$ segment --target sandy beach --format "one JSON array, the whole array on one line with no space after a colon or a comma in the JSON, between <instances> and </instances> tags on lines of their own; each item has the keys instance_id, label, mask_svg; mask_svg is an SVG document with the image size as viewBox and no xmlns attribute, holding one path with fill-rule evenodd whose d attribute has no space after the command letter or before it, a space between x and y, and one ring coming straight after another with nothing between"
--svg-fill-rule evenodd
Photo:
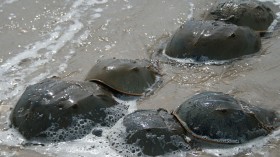
<instances>
[{"instance_id":1,"label":"sandy beach","mask_svg":"<svg viewBox=\"0 0 280 157\"><path fill-rule=\"evenodd\" d=\"M79 142L47 146L43 147L39 146L25 147L20 144L25 140L9 126L9 114L26 87L48 77L58 76L68 80L83 80L87 73L98 60L110 58L141 59L149 59L168 38L174 33L177 28L187 20L193 19L197 20L202 19L203 15L217 0L210 0L206 1L200 0L115 0L55 0L51 1L35 0L0 0L0 7L0 77L0 156L103 156L115 156L108 150L87 150L88 143ZM183 102L195 94L204 91L217 91L227 93L257 106L280 111L280 51L280 30L276 28L268 38L262 38L262 48L257 54L237 60L231 63L220 65L186 66L176 66L159 62L162 73L163 84L152 95L137 102L137 109L151 109L164 108L171 112ZM280 152L280 134L278 130L271 138L262 139L255 141L266 143L259 146L258 144L249 146L242 152L232 149L226 151L214 150L198 151L189 152L188 156L217 156L221 155L250 156L277 156ZM268 2L275 14L280 11L279 6L274 6ZM71 151L76 145L79 150ZM88 142L88 138L83 140Z\"/></svg>"}]
</instances>

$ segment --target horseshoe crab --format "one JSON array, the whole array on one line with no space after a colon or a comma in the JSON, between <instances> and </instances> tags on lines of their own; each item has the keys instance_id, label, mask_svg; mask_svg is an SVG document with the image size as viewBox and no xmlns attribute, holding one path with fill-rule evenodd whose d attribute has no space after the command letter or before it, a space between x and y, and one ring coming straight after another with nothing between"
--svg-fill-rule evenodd
<instances>
[{"instance_id":1,"label":"horseshoe crab","mask_svg":"<svg viewBox=\"0 0 280 157\"><path fill-rule=\"evenodd\" d=\"M113 125L105 118L110 114L121 114L119 113L110 113L110 109L114 107L117 103L111 96L110 94L95 84L87 82L65 81L58 78L48 78L39 83L28 86L17 103L10 117L12 125L27 139L42 139L58 141L70 140L82 137L90 132L93 126L97 124L108 126ZM115 118L121 118L116 116Z\"/></svg>"},{"instance_id":2,"label":"horseshoe crab","mask_svg":"<svg viewBox=\"0 0 280 157\"><path fill-rule=\"evenodd\" d=\"M100 83L118 92L129 95L138 96L142 95L152 88L152 87L157 81L158 72L152 64L146 60L138 60L116 59L108 59L99 62L90 70L85 80Z\"/></svg>"},{"instance_id":3,"label":"horseshoe crab","mask_svg":"<svg viewBox=\"0 0 280 157\"><path fill-rule=\"evenodd\" d=\"M206 15L205 19L208 20L217 20L227 22L225 23L230 23L235 24L239 26L247 26L257 31L266 31L273 21L275 16L271 9L266 6L262 3L258 1L254 0L223 0L218 2L215 6L211 8L208 14Z\"/></svg>"},{"instance_id":4,"label":"horseshoe crab","mask_svg":"<svg viewBox=\"0 0 280 157\"><path fill-rule=\"evenodd\" d=\"M124 127L125 125L126 131L126 143L130 144L134 144L141 148L143 154L153 156L162 155L169 152L180 150L189 150L190 148L188 144L185 141L183 137L184 131L180 124L175 120L173 116L163 109L156 110L138 110L124 117L123 122Z\"/></svg>"},{"instance_id":5,"label":"horseshoe crab","mask_svg":"<svg viewBox=\"0 0 280 157\"><path fill-rule=\"evenodd\" d=\"M218 92L203 92L192 97L185 102L175 111L173 113L185 129L188 135L192 138L199 143L203 144L207 143L209 144L213 143L220 144L238 144L243 143L258 137L267 135L274 129L279 126L279 115L273 111L268 110L255 106L249 104L243 101L237 100L229 95Z\"/></svg>"},{"instance_id":6,"label":"horseshoe crab","mask_svg":"<svg viewBox=\"0 0 280 157\"><path fill-rule=\"evenodd\" d=\"M176 58L190 58L196 61L215 60L226 60L235 58L254 53L260 50L261 44L259 35L252 30L246 27L237 26L232 24L226 24L222 22L218 21L188 21L180 27L175 33L167 45L165 49L165 54L171 57Z\"/></svg>"}]
</instances>

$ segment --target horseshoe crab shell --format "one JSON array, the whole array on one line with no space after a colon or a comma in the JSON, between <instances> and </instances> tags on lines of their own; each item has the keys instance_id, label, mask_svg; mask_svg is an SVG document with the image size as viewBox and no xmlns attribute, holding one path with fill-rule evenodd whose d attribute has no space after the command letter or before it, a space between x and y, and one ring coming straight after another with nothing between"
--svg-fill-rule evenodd
<instances>
[{"instance_id":1,"label":"horseshoe crab shell","mask_svg":"<svg viewBox=\"0 0 280 157\"><path fill-rule=\"evenodd\" d=\"M185 142L183 137L184 133L184 130L174 117L165 110L163 109L159 109L157 110L139 110L132 113L124 117L123 123L126 128L127 135L126 140L128 144L135 144L142 148L142 152L147 155L154 156L158 155L162 155L165 153L175 151L180 149L183 150L189 150L189 145Z\"/></svg>"},{"instance_id":2,"label":"horseshoe crab shell","mask_svg":"<svg viewBox=\"0 0 280 157\"><path fill-rule=\"evenodd\" d=\"M194 96L179 106L179 108L173 113L183 126L188 134L194 139L202 143L238 144L243 143L258 137L267 135L274 129L279 126L279 116L273 111L268 110L257 107L236 99L228 95L222 93L216 92L204 92Z\"/></svg>"},{"instance_id":3,"label":"horseshoe crab shell","mask_svg":"<svg viewBox=\"0 0 280 157\"><path fill-rule=\"evenodd\" d=\"M180 27L175 33L167 45L165 50L165 54L171 57L176 58L191 58L197 61L214 60L226 60L235 58L254 53L260 51L261 44L259 35L252 30L247 27L243 27L230 24L226 24L222 22L218 21L188 21Z\"/></svg>"},{"instance_id":4,"label":"horseshoe crab shell","mask_svg":"<svg viewBox=\"0 0 280 157\"><path fill-rule=\"evenodd\" d=\"M112 89L124 94L139 96L144 94L146 92L155 84L157 80L158 72L151 63L146 60L138 60L116 59L108 59L99 62L90 70L85 80L100 83L107 86Z\"/></svg>"},{"instance_id":5,"label":"horseshoe crab shell","mask_svg":"<svg viewBox=\"0 0 280 157\"><path fill-rule=\"evenodd\" d=\"M223 21L227 23L230 23L235 24L239 26L247 26L255 30L260 31L266 31L273 21L275 16L271 9L266 6L262 3L255 0L223 0L218 2L215 6L211 8L209 12L204 19L209 20L216 20Z\"/></svg>"},{"instance_id":6,"label":"horseshoe crab shell","mask_svg":"<svg viewBox=\"0 0 280 157\"><path fill-rule=\"evenodd\" d=\"M111 95L103 90L97 85L93 83L87 82L64 81L57 78L48 78L39 83L28 86L17 103L10 116L12 125L27 139L46 137L55 139L54 135L49 136L48 131L51 127L55 135L59 136L57 132L60 129L72 129L72 138L67 135L55 140L65 140L74 138L80 138L91 131L91 128L97 124L109 126L110 124L104 120L107 115L106 109L110 108L118 103L111 97Z\"/></svg>"}]
</instances>

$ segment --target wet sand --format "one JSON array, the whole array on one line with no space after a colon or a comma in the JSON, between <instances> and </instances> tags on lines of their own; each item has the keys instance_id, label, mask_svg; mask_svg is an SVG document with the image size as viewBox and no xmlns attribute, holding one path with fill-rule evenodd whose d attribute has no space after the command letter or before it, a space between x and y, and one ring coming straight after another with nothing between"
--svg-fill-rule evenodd
<instances>
[{"instance_id":1,"label":"wet sand","mask_svg":"<svg viewBox=\"0 0 280 157\"><path fill-rule=\"evenodd\" d=\"M72 80L83 80L87 73L98 60L108 58L149 59L162 43L166 41L177 28L187 19L201 19L204 13L216 0L207 1L199 0L175 0L171 1L163 0L139 0L85 1L79 0L75 2L68 0L45 1L41 0L27 0L21 1L5 0L0 3L0 45L1 49L0 56L0 128L3 132L9 128L8 115L26 87L46 77L57 76ZM158 90L152 95L142 100L137 103L138 109L151 109L164 108L171 111L193 95L202 91L218 91L230 94L256 105L280 111L280 56L279 49L280 41L279 37L280 31L273 31L272 38L262 39L262 49L258 54L220 66L213 65L197 66L174 66L166 64L160 64L164 81ZM2 153L8 153L9 156L45 156L37 152L21 146L4 145L0 145L0 156L8 156ZM275 141L263 148L262 152L246 152L245 156L278 156L280 146L279 141ZM194 152L201 156L213 156L206 153L200 151ZM276 13L280 7L274 7Z\"/></svg>"}]
</instances>

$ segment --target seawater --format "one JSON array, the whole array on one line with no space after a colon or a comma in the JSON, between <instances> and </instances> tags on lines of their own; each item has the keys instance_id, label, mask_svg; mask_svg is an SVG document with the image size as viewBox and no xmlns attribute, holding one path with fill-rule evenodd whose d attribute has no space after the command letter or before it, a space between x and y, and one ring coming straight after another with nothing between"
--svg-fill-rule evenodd
<instances>
[{"instance_id":1,"label":"seawater","mask_svg":"<svg viewBox=\"0 0 280 157\"><path fill-rule=\"evenodd\" d=\"M36 83L45 78L53 76L68 77L67 69L73 60L79 58L79 53L78 48L88 45L99 46L86 39L95 34L86 28L97 25L98 20L105 18L104 14L110 9L113 3L118 3L123 2L124 4L120 10L124 12L133 9L137 10L139 14L144 14L142 9L132 4L126 0L74 0L50 1L48 4L38 0L26 0L26 2L37 4L43 9L38 11L33 9L39 13L33 16L30 21L26 21L29 17L21 17L19 9L25 11L28 6L21 6L22 1L16 0L4 0L0 2L0 13L5 13L8 7L15 12L9 12L6 18L6 24L0 27L0 32L10 31L13 33L23 35L31 33L32 39L24 44L12 45L9 51L0 53L6 53L0 57L0 141L0 156L14 156L19 155L22 150L30 151L30 154L36 152L42 155L53 156L109 156L123 156L123 154L117 152L111 148L107 137L118 131L124 130L120 120L116 125L111 128L100 128L103 132L103 137L98 137L94 135L89 135L81 139L65 142L45 144L45 146L36 145L32 146L23 146L22 144L26 142L16 130L9 128L9 118L10 110L16 103L18 99L28 85ZM276 144L279 140L280 132L278 130L266 137L257 139L249 143L231 148L219 149L206 149L202 151L178 152L176 156L195 155L233 156L248 150L264 156L269 156L269 150L263 149L264 145L268 145L273 140ZM193 19L196 9L203 6L195 6L195 1L185 0L183 2L186 8L183 21ZM104 50L109 50L116 46L116 42L110 42L107 37L100 36L99 40L105 42ZM125 101L117 100L123 104L129 106L128 114L137 109L137 101ZM108 31L107 26L111 21L116 20L106 16L106 23L99 26L101 30ZM133 27L117 31L123 31L129 34L133 31ZM271 32L274 30L274 26L279 20L279 15L270 28ZM118 17L120 21L135 15L124 14L128 17ZM59 7L54 10L48 9L49 6L54 6L59 3ZM275 5L280 5L280 0L271 0ZM100 53L95 58L102 58L104 54ZM167 2L159 0L158 3L165 3ZM154 39L154 36L148 36L149 39ZM165 156L174 156L174 154L169 154ZM134 46L141 45L137 42ZM175 6L170 5L170 9Z\"/></svg>"},{"instance_id":2,"label":"seawater","mask_svg":"<svg viewBox=\"0 0 280 157\"><path fill-rule=\"evenodd\" d=\"M44 78L54 75L58 75L62 72L67 68L67 63L70 58L75 54L74 50L70 49L68 54L64 54L64 58L62 61L57 67L56 71L44 70L46 71L32 78L27 80L27 78L35 72L41 67L51 62L56 61L54 57L64 46L70 42L72 44L81 42L86 39L88 35L88 31L83 31L84 25L80 20L86 12L91 12L93 16L92 21L96 18L100 17L103 9L98 7L99 4L107 3L107 0L90 0L88 1L78 0L69 6L71 9L71 11L65 13L57 19L55 27L49 32L42 36L39 41L36 41L25 46L24 47L23 51L12 57L4 61L0 66L0 76L2 76L0 80L0 95L5 96L6 101L7 100L21 93L26 86L26 85L35 83ZM16 2L16 0L10 1L6 0L2 5L2 6ZM32 64L27 65L23 66L19 63L25 62L31 60ZM66 5L72 1L65 1Z\"/></svg>"}]
</instances>

